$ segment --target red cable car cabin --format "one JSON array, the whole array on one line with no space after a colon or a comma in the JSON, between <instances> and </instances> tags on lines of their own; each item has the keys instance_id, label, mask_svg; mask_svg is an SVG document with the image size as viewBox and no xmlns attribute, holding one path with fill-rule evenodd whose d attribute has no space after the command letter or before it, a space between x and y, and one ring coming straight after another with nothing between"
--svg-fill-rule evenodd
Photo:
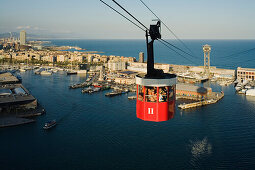
<instances>
[{"instance_id":1,"label":"red cable car cabin","mask_svg":"<svg viewBox=\"0 0 255 170\"><path fill-rule=\"evenodd\" d=\"M144 75L136 75L137 92L136 113L138 118L139 118L146 121L153 121L157 122L170 120L174 117L175 109L175 95L176 79L176 75L172 74L164 74L164 76L159 78L148 78Z\"/></svg>"}]
</instances>

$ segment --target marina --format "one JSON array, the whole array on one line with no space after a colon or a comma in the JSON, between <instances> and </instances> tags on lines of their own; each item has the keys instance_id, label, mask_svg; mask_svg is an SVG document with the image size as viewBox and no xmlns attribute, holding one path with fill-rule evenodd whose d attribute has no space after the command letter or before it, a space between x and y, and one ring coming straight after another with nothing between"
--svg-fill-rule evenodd
<instances>
[{"instance_id":1,"label":"marina","mask_svg":"<svg viewBox=\"0 0 255 170\"><path fill-rule=\"evenodd\" d=\"M21 156L17 155L23 167L37 169L45 163L38 164L39 160L44 161L53 168L73 168L78 165L83 167L85 158L87 165L93 169L109 167L123 166L130 164L128 168L135 169L139 165L133 161L138 160L149 165L143 168L153 167L163 167L158 164L150 163L156 160L165 165L166 168L181 169L185 168L194 169L201 166L215 169L221 168L232 169L241 165L249 169L252 163L240 157L240 155L246 155L245 157L253 160L253 141L252 130L254 126L254 97L236 94L233 84L219 86L221 79L215 78L202 84L192 83L193 85L212 88L212 92L224 92L224 96L221 100L214 104L187 109L179 109L179 105L184 103L199 102L199 97L178 95L175 106L176 111L173 119L167 122L157 123L138 120L135 115L136 109L135 100L128 100L131 93L114 97L106 97L105 94L115 90L126 88L130 91L136 91L136 87L130 84L129 75L118 72L105 72L103 84L96 80L89 86L98 87L108 84L112 89L96 92L90 95L81 93L82 87L75 90L69 90L69 86L90 81L93 77L92 72L87 72L87 76L75 75L66 76L64 67L53 67L59 71L49 76L36 75L32 69L25 72L17 72L22 78L23 86L27 88L46 110L47 114L38 117L34 123L30 123L17 127L7 127L1 130L1 144L14 147L3 148L1 153L5 155L12 155L17 153L17 149L31 157L31 162L29 166L25 164L26 160ZM200 153L201 158L194 154L198 142L206 146L211 145L211 153ZM57 123L57 128L47 131L42 128L47 121L55 119ZM70 158L76 161L64 166L56 160L70 161L68 154L74 152L77 153ZM168 157L182 157L179 159L169 160L156 159L159 154ZM109 152L108 145L115 148L111 153L111 157L107 156ZM52 154L48 150L54 150L63 154ZM12 161L8 161L1 166L8 167ZM93 162L97 159L103 163L98 165ZM176 66L177 71L182 67L187 69L187 66ZM120 153L124 151L125 155L122 161ZM33 148L33 152L27 152L28 147ZM98 152L94 152L99 149L102 157L98 157ZM17 146L17 137L22 147ZM184 94L196 95L188 91ZM116 164L112 164L116 159L120 160ZM37 140L42 141L39 148ZM41 153L34 157L34 152ZM154 149L148 149L152 144ZM155 136L159 138L156 143ZM49 66L43 66L46 70ZM53 156L48 158L49 153ZM192 163L196 160L195 165Z\"/></svg>"},{"instance_id":2,"label":"marina","mask_svg":"<svg viewBox=\"0 0 255 170\"><path fill-rule=\"evenodd\" d=\"M108 0L90 1L28 1L12 0L0 2L0 36L0 167L4 170L14 169L27 170L83 170L192 170L216 170L255 169L255 24L253 20L255 16L255 1L188 1L151 1L147 0L129 1Z\"/></svg>"},{"instance_id":3,"label":"marina","mask_svg":"<svg viewBox=\"0 0 255 170\"><path fill-rule=\"evenodd\" d=\"M187 167L194 167L189 164L191 158L189 147L191 145L190 140L195 141L198 137L200 141L206 137L208 141L213 147L213 154L208 155L205 161L202 160L198 162L208 164L208 160L215 159L220 159L228 161L241 158L237 155L252 152L250 148L254 146L251 143L249 148L239 144L253 140L252 135L245 136L241 135L242 130L251 135L254 125L254 112L253 107L255 99L241 95L235 94L235 90L233 85L220 87L217 83L211 83L212 91L223 88L225 97L215 104L209 105L205 107L201 107L194 109L179 109L178 105L183 103L187 99L177 99L175 118L168 122L159 124L141 121L135 117L135 101L129 100L126 95L120 95L112 98L104 96L108 91L99 92L92 95L87 95L81 94L80 90L69 90L67 85L85 81L87 79L77 75L67 76L64 74L54 74L51 76L41 76L35 75L31 70L21 74L23 81L23 85L28 88L33 95L37 97L40 102L48 112L35 122L16 127L18 129L8 128L1 131L2 137L8 139L2 139L1 144L15 145L14 138L10 133L11 132L16 136L21 136L35 140L39 139L42 141L40 149L34 142L27 143L27 139L21 139L23 146L30 147L44 155L49 154L49 150L55 148L55 151L62 151L57 145L66 148L61 155L53 155L53 161L46 156L44 160L53 164L57 159L66 160L70 159L70 156L64 156L73 150L79 150L78 154L75 158L78 164L83 165L83 159L77 158L88 156L89 162L97 156L91 148L95 149L101 145L106 146L110 145L115 147L118 152L124 149L128 157L138 157L151 154L156 155L157 151L148 151L146 147L139 150L143 153L132 153L142 142L149 146L155 142L154 136L158 135L161 146L155 145L156 149L163 151L171 149L170 156L174 156L177 154L183 155L186 161L182 160L173 167L182 167L183 163ZM56 127L46 131L42 129L45 123L56 118L59 123ZM104 157L99 159L110 161L119 157L118 153L112 151L112 158ZM227 143L229 147L222 147L222 144L217 142L219 137ZM15 150L3 149L2 153L8 154L17 152ZM127 135L135 137L128 138L130 142L129 146L124 147L127 139ZM122 160L120 165L130 162L132 160ZM102 148L101 153L107 154L108 149ZM41 91L54 92L49 94L41 93ZM31 157L34 162L39 158ZM38 164L32 164L31 166L36 168ZM91 163L88 164L93 167L98 167ZM221 166L218 164L211 165L215 167ZM19 147L24 151L27 149ZM177 135L177 139L172 138ZM175 162L169 160L171 164ZM231 153L236 151L238 154ZM33 155L31 152L27 155ZM155 158L149 158L151 161ZM227 154L219 154L223 152ZM26 159L18 157L22 160Z\"/></svg>"}]
</instances>

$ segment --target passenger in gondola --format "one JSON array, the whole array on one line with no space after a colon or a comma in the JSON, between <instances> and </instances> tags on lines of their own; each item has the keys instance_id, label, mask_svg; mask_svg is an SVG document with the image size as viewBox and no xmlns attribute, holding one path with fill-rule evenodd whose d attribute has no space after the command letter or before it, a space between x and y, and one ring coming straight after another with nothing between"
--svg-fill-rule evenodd
<instances>
[{"instance_id":1,"label":"passenger in gondola","mask_svg":"<svg viewBox=\"0 0 255 170\"><path fill-rule=\"evenodd\" d=\"M159 90L159 102L166 102L167 100L167 91L166 87L160 87Z\"/></svg>"},{"instance_id":2,"label":"passenger in gondola","mask_svg":"<svg viewBox=\"0 0 255 170\"><path fill-rule=\"evenodd\" d=\"M138 100L143 101L143 95L140 93L138 96Z\"/></svg>"},{"instance_id":3,"label":"passenger in gondola","mask_svg":"<svg viewBox=\"0 0 255 170\"><path fill-rule=\"evenodd\" d=\"M139 86L138 93L138 100L143 101L143 97L144 95L143 91L143 87L141 86Z\"/></svg>"}]
</instances>

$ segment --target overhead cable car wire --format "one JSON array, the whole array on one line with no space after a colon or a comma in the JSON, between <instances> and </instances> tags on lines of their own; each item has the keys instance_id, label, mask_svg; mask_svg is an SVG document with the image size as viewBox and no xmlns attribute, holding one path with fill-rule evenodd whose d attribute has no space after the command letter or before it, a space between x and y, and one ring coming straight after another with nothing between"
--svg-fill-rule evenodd
<instances>
[{"instance_id":1,"label":"overhead cable car wire","mask_svg":"<svg viewBox=\"0 0 255 170\"><path fill-rule=\"evenodd\" d=\"M176 46L163 39L160 39L163 41L173 47L186 54L194 58L195 59L199 59L194 56L190 54Z\"/></svg>"},{"instance_id":2,"label":"overhead cable car wire","mask_svg":"<svg viewBox=\"0 0 255 170\"><path fill-rule=\"evenodd\" d=\"M161 38L159 41L159 42L164 45L168 48L173 51L187 60L196 65L196 63L192 60L191 60L178 52L178 51L175 50L170 46L163 41L162 40Z\"/></svg>"},{"instance_id":3,"label":"overhead cable car wire","mask_svg":"<svg viewBox=\"0 0 255 170\"><path fill-rule=\"evenodd\" d=\"M118 3L114 0L111 0L116 4L129 15L134 19L140 24L147 30L150 30L148 28L135 17L123 7Z\"/></svg>"},{"instance_id":4,"label":"overhead cable car wire","mask_svg":"<svg viewBox=\"0 0 255 170\"><path fill-rule=\"evenodd\" d=\"M100 0L100 1L110 8L117 13L123 17L130 22L136 26L140 29L144 31L144 32L147 31L132 21L121 13L115 9L111 6L106 3L102 0Z\"/></svg>"},{"instance_id":5,"label":"overhead cable car wire","mask_svg":"<svg viewBox=\"0 0 255 170\"><path fill-rule=\"evenodd\" d=\"M163 22L150 8L141 0L139 1L154 15L157 19L161 21L161 22L167 29L170 33L172 33L177 40L191 53L193 54L193 53L190 49L177 35Z\"/></svg>"},{"instance_id":6,"label":"overhead cable car wire","mask_svg":"<svg viewBox=\"0 0 255 170\"><path fill-rule=\"evenodd\" d=\"M146 26L145 27L143 23L142 23L129 12L123 7L114 0L111 0L115 3L121 8L134 19L146 29L141 28L139 25L138 25L125 16L115 9L102 0L99 0L103 3L110 8L123 17L133 24L139 28L144 31L149 30ZM163 40L164 43L167 43L163 45L169 44L167 45L169 45L178 50L188 55L197 59L197 58L181 49L178 47L170 43L163 39L159 39L161 40L161 44ZM187 59L186 57L177 52L177 54L178 54ZM176 50L174 50L168 46L169 49L171 49L176 52ZM193 61L188 59L188 60L193 62Z\"/></svg>"},{"instance_id":7,"label":"overhead cable car wire","mask_svg":"<svg viewBox=\"0 0 255 170\"><path fill-rule=\"evenodd\" d=\"M240 61L236 62L230 63L233 64L238 64L252 61L255 61L255 58L251 59L239 62Z\"/></svg>"},{"instance_id":8,"label":"overhead cable car wire","mask_svg":"<svg viewBox=\"0 0 255 170\"><path fill-rule=\"evenodd\" d=\"M250 49L236 53L223 57L220 59L225 59L230 58L234 56L235 57L241 54L244 54L249 52L255 50L255 48L252 48Z\"/></svg>"}]
</instances>

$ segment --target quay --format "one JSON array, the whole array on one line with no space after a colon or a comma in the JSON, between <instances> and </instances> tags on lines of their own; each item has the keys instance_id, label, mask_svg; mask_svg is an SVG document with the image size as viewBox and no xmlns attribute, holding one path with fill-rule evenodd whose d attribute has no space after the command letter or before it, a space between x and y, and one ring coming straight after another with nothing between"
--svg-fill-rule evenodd
<instances>
[{"instance_id":1,"label":"quay","mask_svg":"<svg viewBox=\"0 0 255 170\"><path fill-rule=\"evenodd\" d=\"M22 118L16 117L1 117L0 122L0 128L14 126L26 124L35 122L35 120L33 119Z\"/></svg>"},{"instance_id":2,"label":"quay","mask_svg":"<svg viewBox=\"0 0 255 170\"><path fill-rule=\"evenodd\" d=\"M219 93L221 94L217 94L217 97L213 99L211 99L200 101L187 104L182 104L178 105L178 108L183 109L189 109L191 108L203 106L216 103L217 102L223 98L224 97L224 93Z\"/></svg>"}]
</instances>

